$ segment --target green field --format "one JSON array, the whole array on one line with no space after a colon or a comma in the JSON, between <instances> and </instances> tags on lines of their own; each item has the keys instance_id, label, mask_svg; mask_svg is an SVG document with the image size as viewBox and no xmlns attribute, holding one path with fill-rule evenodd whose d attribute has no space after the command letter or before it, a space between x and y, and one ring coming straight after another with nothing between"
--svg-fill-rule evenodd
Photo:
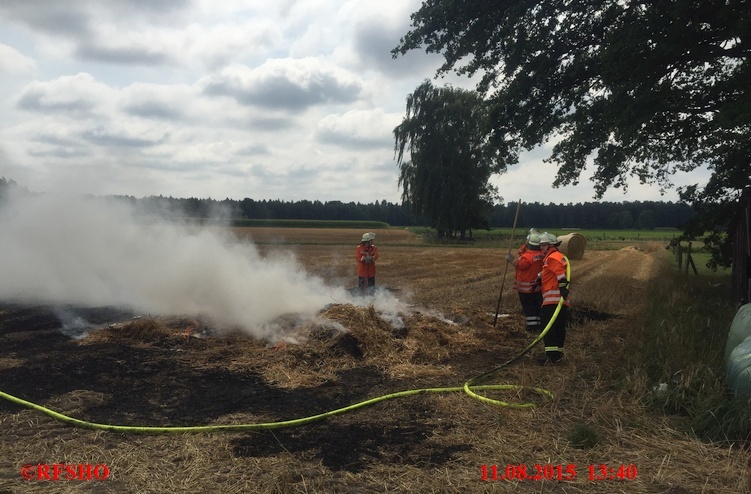
<instances>
[{"instance_id":1,"label":"green field","mask_svg":"<svg viewBox=\"0 0 751 494\"><path fill-rule=\"evenodd\" d=\"M231 221L231 226L236 227L268 227L301 228L350 228L373 229L381 229L390 228L389 224L385 222L375 221L346 220L307 220L303 219L295 220L273 219L235 219Z\"/></svg>"}]
</instances>

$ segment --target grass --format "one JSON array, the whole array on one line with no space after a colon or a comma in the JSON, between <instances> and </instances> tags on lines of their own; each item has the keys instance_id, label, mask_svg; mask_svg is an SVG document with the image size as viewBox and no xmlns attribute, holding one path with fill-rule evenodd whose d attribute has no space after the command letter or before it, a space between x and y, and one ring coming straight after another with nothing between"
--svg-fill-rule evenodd
<instances>
[{"instance_id":1,"label":"grass","mask_svg":"<svg viewBox=\"0 0 751 494\"><path fill-rule=\"evenodd\" d=\"M231 226L236 227L274 227L297 228L349 228L372 229L379 229L390 228L389 224L385 222L375 221L344 220L296 220L274 219L235 219L231 221Z\"/></svg>"},{"instance_id":2,"label":"grass","mask_svg":"<svg viewBox=\"0 0 751 494\"><path fill-rule=\"evenodd\" d=\"M595 447L599 443L600 439L599 435L595 429L591 425L584 423L576 423L568 434L567 438L573 447L584 449L590 449Z\"/></svg>"},{"instance_id":3,"label":"grass","mask_svg":"<svg viewBox=\"0 0 751 494\"><path fill-rule=\"evenodd\" d=\"M578 233L592 240L671 240L680 234L679 229L660 229L648 230L620 229L616 230L604 229L578 229L574 230L559 228L536 228L541 232L548 231L559 236L571 233ZM510 228L493 228L489 230L477 229L472 231L473 238L477 240L494 239L510 239L513 232L516 238L523 239L528 232L528 228L517 228L515 232ZM435 229L428 227L416 226L407 228L418 234L435 235Z\"/></svg>"},{"instance_id":4,"label":"grass","mask_svg":"<svg viewBox=\"0 0 751 494\"><path fill-rule=\"evenodd\" d=\"M642 331L631 334L627 347L635 349L627 372L630 382L667 383L667 390L663 393L648 393L643 398L654 409L686 417L686 430L705 440L731 443L748 441L751 437L751 407L729 396L725 386L724 371L724 353L727 336L735 311L730 301L729 292L730 278L724 275L687 276L676 268L665 258L656 282L650 285L648 295L652 303Z\"/></svg>"},{"instance_id":5,"label":"grass","mask_svg":"<svg viewBox=\"0 0 751 494\"><path fill-rule=\"evenodd\" d=\"M731 275L731 268L719 268L715 271L706 266L711 257L710 253L704 251L702 243L698 248L694 245L692 246L691 255L698 276ZM687 241L682 243L683 251L683 258L680 268L684 273L695 274L688 262L687 254L688 248ZM678 266L678 260L676 255L671 255L672 264L677 270Z\"/></svg>"}]
</instances>

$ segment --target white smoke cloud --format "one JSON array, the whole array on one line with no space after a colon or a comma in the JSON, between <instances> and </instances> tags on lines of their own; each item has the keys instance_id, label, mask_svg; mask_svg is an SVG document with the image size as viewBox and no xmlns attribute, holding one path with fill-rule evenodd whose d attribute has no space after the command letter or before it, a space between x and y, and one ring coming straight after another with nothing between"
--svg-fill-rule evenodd
<instances>
[{"instance_id":1,"label":"white smoke cloud","mask_svg":"<svg viewBox=\"0 0 751 494\"><path fill-rule=\"evenodd\" d=\"M106 199L52 194L38 195L12 195L0 208L0 298L42 303L124 307L153 315L201 315L222 324L241 327L262 338L273 337L274 325L269 322L289 313L301 318L311 317L330 303L355 301L344 288L327 285L321 278L311 276L291 257L270 258L262 256L252 244L229 237L219 228L200 228L175 221L143 216L125 204ZM377 303L385 307L395 305L379 298Z\"/></svg>"}]
</instances>

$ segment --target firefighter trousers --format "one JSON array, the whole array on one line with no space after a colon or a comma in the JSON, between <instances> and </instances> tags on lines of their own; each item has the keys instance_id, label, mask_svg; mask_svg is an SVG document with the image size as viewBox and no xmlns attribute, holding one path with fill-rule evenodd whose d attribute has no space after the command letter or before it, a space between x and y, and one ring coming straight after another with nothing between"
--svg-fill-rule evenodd
<instances>
[{"instance_id":1,"label":"firefighter trousers","mask_svg":"<svg viewBox=\"0 0 751 494\"><path fill-rule=\"evenodd\" d=\"M523 312L526 318L526 330L533 333L538 333L542 330L540 312L542 300L542 292L526 293L519 292L519 297Z\"/></svg>"},{"instance_id":2,"label":"firefighter trousers","mask_svg":"<svg viewBox=\"0 0 751 494\"><path fill-rule=\"evenodd\" d=\"M554 362L558 361L563 358L563 350L565 341L568 318L568 306L562 305L559 313L555 321L543 339L546 355L548 359ZM552 318L557 306L555 305L545 305L540 308L541 326L544 329Z\"/></svg>"}]
</instances>

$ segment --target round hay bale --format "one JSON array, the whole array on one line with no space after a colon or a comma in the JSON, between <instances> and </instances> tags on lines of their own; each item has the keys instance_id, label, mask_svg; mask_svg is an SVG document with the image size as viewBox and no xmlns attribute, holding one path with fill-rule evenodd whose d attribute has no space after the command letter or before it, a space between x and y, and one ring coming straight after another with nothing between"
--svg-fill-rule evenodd
<instances>
[{"instance_id":1,"label":"round hay bale","mask_svg":"<svg viewBox=\"0 0 751 494\"><path fill-rule=\"evenodd\" d=\"M735 347L751 336L751 303L748 303L741 306L737 311L732 321L726 343L725 356L725 360L728 361L731 353Z\"/></svg>"},{"instance_id":2,"label":"round hay bale","mask_svg":"<svg viewBox=\"0 0 751 494\"><path fill-rule=\"evenodd\" d=\"M587 242L586 238L582 235L578 233L569 233L569 234L557 237L561 242L559 248L569 259L574 260L582 259L583 257Z\"/></svg>"}]
</instances>

